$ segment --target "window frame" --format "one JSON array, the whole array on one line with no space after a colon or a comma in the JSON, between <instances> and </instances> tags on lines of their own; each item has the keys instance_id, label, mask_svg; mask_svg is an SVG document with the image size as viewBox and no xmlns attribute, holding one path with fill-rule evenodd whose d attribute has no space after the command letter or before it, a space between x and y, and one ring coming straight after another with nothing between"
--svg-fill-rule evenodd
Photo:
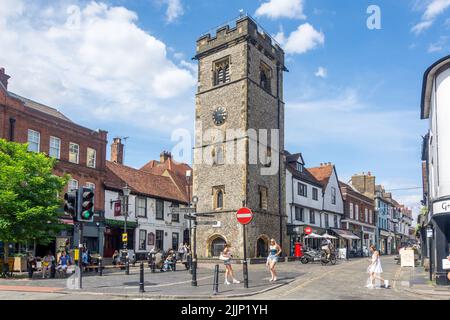
<instances>
[{"instance_id":1,"label":"window frame","mask_svg":"<svg viewBox=\"0 0 450 320\"><path fill-rule=\"evenodd\" d=\"M315 212L314 210L310 210L309 213L309 221L310 219L309 223L312 224L313 224L317 223L314 221L316 220L315 217Z\"/></svg>"},{"instance_id":2,"label":"window frame","mask_svg":"<svg viewBox=\"0 0 450 320\"><path fill-rule=\"evenodd\" d=\"M335 187L331 187L331 204L336 205L337 202L336 193L337 192Z\"/></svg>"},{"instance_id":3,"label":"window frame","mask_svg":"<svg viewBox=\"0 0 450 320\"><path fill-rule=\"evenodd\" d=\"M318 191L319 189L315 187L312 187L312 199L316 201L318 201Z\"/></svg>"},{"instance_id":4,"label":"window frame","mask_svg":"<svg viewBox=\"0 0 450 320\"><path fill-rule=\"evenodd\" d=\"M329 226L329 216L326 212L324 215L325 228L327 228L328 230Z\"/></svg>"},{"instance_id":5,"label":"window frame","mask_svg":"<svg viewBox=\"0 0 450 320\"><path fill-rule=\"evenodd\" d=\"M166 231L158 229L160 230L155 230L155 248L162 250L164 250L164 242L165 232ZM162 243L161 244L161 246L158 246L158 242ZM158 235L162 235L161 236L158 240Z\"/></svg>"},{"instance_id":6,"label":"window frame","mask_svg":"<svg viewBox=\"0 0 450 320\"><path fill-rule=\"evenodd\" d=\"M259 208L262 210L268 210L268 188L264 186L259 186Z\"/></svg>"},{"instance_id":7,"label":"window frame","mask_svg":"<svg viewBox=\"0 0 450 320\"><path fill-rule=\"evenodd\" d=\"M136 217L141 218L147 218L147 198L145 197L136 196L135 201L135 203ZM141 209L144 209L144 215L141 215ZM141 203L142 199L144 201L144 205L142 208Z\"/></svg>"},{"instance_id":8,"label":"window frame","mask_svg":"<svg viewBox=\"0 0 450 320\"><path fill-rule=\"evenodd\" d=\"M308 195L307 188L308 190L307 185L308 184L306 184L299 182L298 181L297 190L297 194L300 196L308 198L307 197L307 193ZM302 191L304 192L301 192Z\"/></svg>"},{"instance_id":9,"label":"window frame","mask_svg":"<svg viewBox=\"0 0 450 320\"><path fill-rule=\"evenodd\" d=\"M58 159L60 159L61 149L61 139L58 137L54 136L50 136L49 141L49 156ZM52 150L56 149L56 148L52 146L52 141L56 141L55 140L59 142L57 151L57 155L56 157L52 155Z\"/></svg>"},{"instance_id":10,"label":"window frame","mask_svg":"<svg viewBox=\"0 0 450 320\"><path fill-rule=\"evenodd\" d=\"M147 250L147 230L145 229L139 229L139 241L138 246L139 250ZM144 234L144 238L142 240L141 235Z\"/></svg>"},{"instance_id":11,"label":"window frame","mask_svg":"<svg viewBox=\"0 0 450 320\"><path fill-rule=\"evenodd\" d=\"M79 181L75 179L70 179L68 183L68 190L69 192L73 190L78 190L79 185ZM76 188L71 188L71 185L74 180L76 183Z\"/></svg>"},{"instance_id":12,"label":"window frame","mask_svg":"<svg viewBox=\"0 0 450 320\"><path fill-rule=\"evenodd\" d=\"M86 166L90 168L96 168L96 149L89 147L87 147L86 158ZM89 151L93 151L93 165L90 165L90 160L91 160L89 156Z\"/></svg>"},{"instance_id":13,"label":"window frame","mask_svg":"<svg viewBox=\"0 0 450 320\"><path fill-rule=\"evenodd\" d=\"M158 220L165 220L164 217L164 200L156 199L155 200L155 219ZM160 210L158 210L159 207L158 204L161 204L160 208L163 208ZM158 215L160 214L161 216Z\"/></svg>"},{"instance_id":14,"label":"window frame","mask_svg":"<svg viewBox=\"0 0 450 320\"><path fill-rule=\"evenodd\" d=\"M28 151L33 152L39 153L40 151L40 132L32 129L28 129L27 138L28 147L27 149ZM30 146L33 144L37 144L37 150L30 150ZM33 134L38 134L34 136L38 137L37 138L37 142L35 141L31 141L30 138L31 136L32 138ZM31 133L32 135L29 134Z\"/></svg>"},{"instance_id":15,"label":"window frame","mask_svg":"<svg viewBox=\"0 0 450 320\"><path fill-rule=\"evenodd\" d=\"M178 232L172 232L172 249L177 251L178 249L180 238L180 233ZM174 245L174 235L178 236L176 238L177 240L174 248Z\"/></svg>"},{"instance_id":16,"label":"window frame","mask_svg":"<svg viewBox=\"0 0 450 320\"><path fill-rule=\"evenodd\" d=\"M80 145L76 143L72 142L70 142L69 145L69 161L70 163L79 164L80 154ZM72 149L73 146L77 146L77 150L78 152L76 154L76 162L72 161L71 160L71 155L73 154Z\"/></svg>"},{"instance_id":17,"label":"window frame","mask_svg":"<svg viewBox=\"0 0 450 320\"><path fill-rule=\"evenodd\" d=\"M228 56L217 60L213 62L213 86L217 86L225 84L231 82L231 72L230 67L231 63L230 60L230 56ZM221 64L224 67L222 76L220 76L218 70L222 67Z\"/></svg>"},{"instance_id":18,"label":"window frame","mask_svg":"<svg viewBox=\"0 0 450 320\"><path fill-rule=\"evenodd\" d=\"M306 221L304 219L304 208L296 206L295 207L295 220L298 221L302 222Z\"/></svg>"}]
</instances>

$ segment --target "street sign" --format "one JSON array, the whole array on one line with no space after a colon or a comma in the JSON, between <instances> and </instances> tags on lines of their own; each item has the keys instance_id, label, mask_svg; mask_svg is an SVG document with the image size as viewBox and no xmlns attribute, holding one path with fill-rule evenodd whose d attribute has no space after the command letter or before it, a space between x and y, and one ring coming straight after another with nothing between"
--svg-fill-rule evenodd
<instances>
[{"instance_id":1,"label":"street sign","mask_svg":"<svg viewBox=\"0 0 450 320\"><path fill-rule=\"evenodd\" d=\"M79 258L79 249L74 249L74 260L78 260Z\"/></svg>"},{"instance_id":2,"label":"street sign","mask_svg":"<svg viewBox=\"0 0 450 320\"><path fill-rule=\"evenodd\" d=\"M433 229L429 228L425 231L427 232L427 236L428 238L432 238L433 236Z\"/></svg>"},{"instance_id":3,"label":"street sign","mask_svg":"<svg viewBox=\"0 0 450 320\"><path fill-rule=\"evenodd\" d=\"M308 226L309 227L305 227L304 230L304 232L308 235L312 233L312 228Z\"/></svg>"},{"instance_id":4,"label":"street sign","mask_svg":"<svg viewBox=\"0 0 450 320\"><path fill-rule=\"evenodd\" d=\"M123 233L122 236L122 242L127 242L128 240L127 233Z\"/></svg>"},{"instance_id":5,"label":"street sign","mask_svg":"<svg viewBox=\"0 0 450 320\"><path fill-rule=\"evenodd\" d=\"M217 225L221 223L218 221L199 221L198 220L197 225Z\"/></svg>"},{"instance_id":6,"label":"street sign","mask_svg":"<svg viewBox=\"0 0 450 320\"><path fill-rule=\"evenodd\" d=\"M172 208L175 210L179 212L179 213L183 213L190 214L195 213L196 209L197 208L191 208L187 207L185 208Z\"/></svg>"},{"instance_id":7,"label":"street sign","mask_svg":"<svg viewBox=\"0 0 450 320\"><path fill-rule=\"evenodd\" d=\"M245 225L251 222L253 217L253 215L252 211L248 208L244 208L246 207L239 209L236 214L237 219L240 224Z\"/></svg>"},{"instance_id":8,"label":"street sign","mask_svg":"<svg viewBox=\"0 0 450 320\"><path fill-rule=\"evenodd\" d=\"M194 216L190 216L192 215L185 214L184 217L184 219L191 220L196 220L196 217Z\"/></svg>"}]
</instances>

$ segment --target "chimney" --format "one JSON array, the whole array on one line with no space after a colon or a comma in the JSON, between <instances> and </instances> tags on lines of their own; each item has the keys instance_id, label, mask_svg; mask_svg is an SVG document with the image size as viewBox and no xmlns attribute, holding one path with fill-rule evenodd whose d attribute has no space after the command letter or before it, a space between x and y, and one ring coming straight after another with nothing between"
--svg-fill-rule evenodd
<instances>
[{"instance_id":1,"label":"chimney","mask_svg":"<svg viewBox=\"0 0 450 320\"><path fill-rule=\"evenodd\" d=\"M113 142L111 145L111 161L119 164L123 164L123 158L124 146L121 142L121 139L119 138L115 138L114 137Z\"/></svg>"},{"instance_id":2,"label":"chimney","mask_svg":"<svg viewBox=\"0 0 450 320\"><path fill-rule=\"evenodd\" d=\"M172 158L172 156L170 152L164 151L160 154L160 163L163 163L170 158Z\"/></svg>"},{"instance_id":3,"label":"chimney","mask_svg":"<svg viewBox=\"0 0 450 320\"><path fill-rule=\"evenodd\" d=\"M5 75L5 70L4 68L0 68L0 81L3 85L5 88L6 90L8 86L8 79L10 79L10 76L6 74Z\"/></svg>"}]
</instances>

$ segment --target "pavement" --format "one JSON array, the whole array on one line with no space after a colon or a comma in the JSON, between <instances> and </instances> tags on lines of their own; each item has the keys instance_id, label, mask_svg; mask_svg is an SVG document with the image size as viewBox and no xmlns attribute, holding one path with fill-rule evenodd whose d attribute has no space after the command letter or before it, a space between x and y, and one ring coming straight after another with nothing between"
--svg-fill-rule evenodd
<instances>
[{"instance_id":1,"label":"pavement","mask_svg":"<svg viewBox=\"0 0 450 320\"><path fill-rule=\"evenodd\" d=\"M323 266L319 263L311 263L304 265L298 262L286 262L277 264L278 282L269 282L270 275L265 265L249 265L249 288L244 288L242 268L242 264L234 264L235 275L241 282L240 284L224 285L224 266L220 263L219 290L218 295L213 295L213 284L214 264L199 264L197 277L198 287L192 287L190 271L182 270L162 273L158 271L153 274L146 266L145 271L145 293L139 293L139 268L130 268L130 275L125 275L125 271L118 270L108 271L101 277L94 272L83 275L83 289L79 290L67 289L67 279L0 279L0 299L32 299L71 300L98 299L102 300L143 299L187 299L191 300L202 299L231 299L240 300L244 299L327 300L450 300L449 292L435 287L425 279L426 273L420 268L401 268L396 263L393 256L382 256L383 278L388 279L391 285L391 289L366 289L368 258L356 258L349 261L339 260L337 265Z\"/></svg>"}]
</instances>

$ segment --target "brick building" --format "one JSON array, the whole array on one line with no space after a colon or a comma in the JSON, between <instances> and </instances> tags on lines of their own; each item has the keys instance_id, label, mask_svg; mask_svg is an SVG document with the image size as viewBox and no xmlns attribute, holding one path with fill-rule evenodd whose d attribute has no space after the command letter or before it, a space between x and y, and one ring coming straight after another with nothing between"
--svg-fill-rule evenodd
<instances>
[{"instance_id":1,"label":"brick building","mask_svg":"<svg viewBox=\"0 0 450 320\"><path fill-rule=\"evenodd\" d=\"M374 202L374 199L361 193L353 186L342 182L339 182L344 201L344 218L341 222L343 228L352 232L357 235L360 239L354 239L349 247L350 251L362 250L364 254L368 254L368 249L370 245L375 243L376 227L376 222Z\"/></svg>"},{"instance_id":2,"label":"brick building","mask_svg":"<svg viewBox=\"0 0 450 320\"><path fill-rule=\"evenodd\" d=\"M107 138L107 132L102 130L96 131L86 128L75 123L56 109L20 96L8 90L8 82L9 76L5 74L5 70L1 67L0 72L0 138L21 143L29 143L28 150L35 152L42 152L59 160L55 168L55 175L69 174L71 179L67 188L75 188L79 186L86 186L95 188L95 209L96 213L95 220L100 223L99 227L94 223L87 224L84 230L85 241L91 251L96 251L102 247L99 237L99 228L101 229L104 210L104 191L103 182L105 175L105 165ZM50 247L54 252L66 239L70 239L73 244L77 243L77 232L71 231L62 233ZM72 223L71 218L63 215L61 220L68 224ZM40 250L36 254L41 254L44 249Z\"/></svg>"}]
</instances>

